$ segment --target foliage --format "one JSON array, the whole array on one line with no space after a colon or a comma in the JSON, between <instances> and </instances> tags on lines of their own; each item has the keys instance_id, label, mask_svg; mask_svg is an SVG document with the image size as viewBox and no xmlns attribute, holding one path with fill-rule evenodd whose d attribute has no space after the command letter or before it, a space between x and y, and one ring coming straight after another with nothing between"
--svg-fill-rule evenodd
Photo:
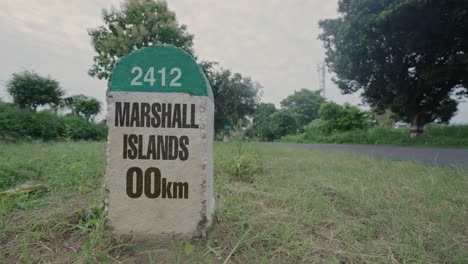
<instances>
[{"instance_id":1,"label":"foliage","mask_svg":"<svg viewBox=\"0 0 468 264\"><path fill-rule=\"evenodd\" d=\"M97 99L89 97L82 95L77 95L75 96L68 97L64 99L65 105L72 110L72 113L78 115L82 117L88 121L92 120L101 110L101 103Z\"/></svg>"},{"instance_id":2,"label":"foliage","mask_svg":"<svg viewBox=\"0 0 468 264\"><path fill-rule=\"evenodd\" d=\"M298 134L300 126L297 121L298 119L298 115L296 112L285 109L281 109L271 115L270 119L272 123L271 126L273 130L272 132L275 136L275 139L280 138L288 134Z\"/></svg>"},{"instance_id":3,"label":"foliage","mask_svg":"<svg viewBox=\"0 0 468 264\"><path fill-rule=\"evenodd\" d=\"M373 118L377 124L384 126L391 127L393 127L396 122L395 121L394 115L390 110L386 109L385 111L377 111L373 110L372 112L373 114Z\"/></svg>"},{"instance_id":4,"label":"foliage","mask_svg":"<svg viewBox=\"0 0 468 264\"><path fill-rule=\"evenodd\" d=\"M362 90L363 99L372 107L380 110L389 109L401 120L412 123L413 136L418 136L424 125L431 122L448 122L457 109L457 99L467 95L468 57L467 43L468 39L468 11L468 1L421 1L417 0L351 1L340 0L338 11L343 15L335 19L329 19L319 22L323 32L319 38L325 42L327 66L338 76L335 81L343 92L352 93Z\"/></svg>"},{"instance_id":5,"label":"foliage","mask_svg":"<svg viewBox=\"0 0 468 264\"><path fill-rule=\"evenodd\" d=\"M141 0L126 0L121 6L121 10L111 9L102 11L102 17L105 25L95 29L88 30L92 40L92 44L97 54L94 57L94 63L88 72L92 77L96 77L100 79L107 79L118 59L140 48L157 44L169 44L180 47L192 55L193 35L189 34L185 25L179 25L174 12L170 11L165 1Z\"/></svg>"},{"instance_id":6,"label":"foliage","mask_svg":"<svg viewBox=\"0 0 468 264\"><path fill-rule=\"evenodd\" d=\"M233 155L222 155L217 158L216 166L216 170L221 173L229 175L231 178L253 183L255 175L260 174L263 170L263 162L259 154L251 149L245 141L245 130L239 125L237 125L231 134L230 147L230 152L235 154Z\"/></svg>"},{"instance_id":7,"label":"foliage","mask_svg":"<svg viewBox=\"0 0 468 264\"><path fill-rule=\"evenodd\" d=\"M27 108L35 111L38 106L46 105L57 106L60 104L60 98L64 93L60 87L58 81L54 80L49 77L43 77L32 71L25 71L18 73L14 73L11 80L8 81L7 85L9 94L11 95L15 104L24 109Z\"/></svg>"},{"instance_id":8,"label":"foliage","mask_svg":"<svg viewBox=\"0 0 468 264\"><path fill-rule=\"evenodd\" d=\"M298 125L301 131L304 126L310 123L314 119L318 118L318 111L321 104L325 102L325 98L320 95L320 91L313 91L306 89L301 89L300 91L296 91L291 95L281 101L281 106L284 108L297 113L297 119Z\"/></svg>"},{"instance_id":9,"label":"foliage","mask_svg":"<svg viewBox=\"0 0 468 264\"><path fill-rule=\"evenodd\" d=\"M395 128L382 126L378 126L365 130L338 131L330 134L322 132L320 124L323 120L317 119L307 126L304 133L300 135L288 135L281 140L285 142L308 143L323 143L346 144L388 145L403 146L428 146L451 147L468 147L468 125L444 125L430 124L426 126L425 133L416 139L412 139L407 136L409 132L409 128ZM318 121L319 123L314 123Z\"/></svg>"},{"instance_id":10,"label":"foliage","mask_svg":"<svg viewBox=\"0 0 468 264\"><path fill-rule=\"evenodd\" d=\"M273 104L269 103L260 103L257 108L253 115L253 124L250 133L257 138L262 141L272 141L288 134L295 134L299 132L300 128L297 120L299 119L299 114L292 110L288 109L281 109L277 110Z\"/></svg>"},{"instance_id":11,"label":"foliage","mask_svg":"<svg viewBox=\"0 0 468 264\"><path fill-rule=\"evenodd\" d=\"M261 140L271 141L276 138L274 127L275 125L272 120L271 115L278 111L273 104L269 103L260 103L257 107L253 115L253 123L250 131L253 136L257 137Z\"/></svg>"},{"instance_id":12,"label":"foliage","mask_svg":"<svg viewBox=\"0 0 468 264\"><path fill-rule=\"evenodd\" d=\"M252 81L249 77L245 77L238 73L233 73L229 70L217 67L215 63L209 62L204 62L200 64L211 85L215 102L215 131L217 133L223 130L225 124L234 125L248 116L253 114L260 99L260 91L262 87L259 83Z\"/></svg>"},{"instance_id":13,"label":"foliage","mask_svg":"<svg viewBox=\"0 0 468 264\"><path fill-rule=\"evenodd\" d=\"M71 115L67 116L59 116L50 111L35 112L19 109L15 105L4 103L0 103L0 140L36 139L50 140L65 139L71 139L76 140L80 139L91 140L104 140L107 136L107 127L102 124L96 124L88 122L79 117Z\"/></svg>"},{"instance_id":14,"label":"foliage","mask_svg":"<svg viewBox=\"0 0 468 264\"><path fill-rule=\"evenodd\" d=\"M331 133L337 131L348 131L358 129L366 129L368 126L368 117L366 112L361 111L358 107L347 104L341 106L335 103L331 102L326 102L321 105L319 111L319 118L325 122L318 123L312 123L312 128L318 124L320 127L320 131L324 133Z\"/></svg>"}]
</instances>

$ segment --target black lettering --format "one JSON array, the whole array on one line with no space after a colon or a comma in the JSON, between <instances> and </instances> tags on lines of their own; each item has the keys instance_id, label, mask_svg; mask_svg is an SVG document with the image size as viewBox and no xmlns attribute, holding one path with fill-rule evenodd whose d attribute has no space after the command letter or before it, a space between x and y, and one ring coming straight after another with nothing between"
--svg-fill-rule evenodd
<instances>
[{"instance_id":1,"label":"black lettering","mask_svg":"<svg viewBox=\"0 0 468 264\"><path fill-rule=\"evenodd\" d=\"M161 110L161 105L158 103L153 103L151 109L152 115L154 116L151 120L151 126L154 128L158 128L160 125L160 117L159 113Z\"/></svg>"},{"instance_id":2,"label":"black lettering","mask_svg":"<svg viewBox=\"0 0 468 264\"><path fill-rule=\"evenodd\" d=\"M125 101L124 105L122 109L122 103L120 102L116 102L115 105L115 126L118 127L118 126L122 127L124 126L128 127L129 125L130 103L126 102Z\"/></svg>"},{"instance_id":3,"label":"black lettering","mask_svg":"<svg viewBox=\"0 0 468 264\"><path fill-rule=\"evenodd\" d=\"M147 158L143 153L143 135L139 135L138 138L138 159L147 159Z\"/></svg>"},{"instance_id":4,"label":"black lettering","mask_svg":"<svg viewBox=\"0 0 468 264\"><path fill-rule=\"evenodd\" d=\"M128 135L124 134L123 137L123 159L127 159L127 150L128 152L127 147Z\"/></svg>"},{"instance_id":5,"label":"black lettering","mask_svg":"<svg viewBox=\"0 0 468 264\"><path fill-rule=\"evenodd\" d=\"M172 182L168 182L167 183L166 178L162 178L162 198L168 198L172 199L171 190L171 188Z\"/></svg>"},{"instance_id":6,"label":"black lettering","mask_svg":"<svg viewBox=\"0 0 468 264\"><path fill-rule=\"evenodd\" d=\"M172 192L173 198L176 198L183 199L181 198L188 199L188 189L189 187L187 182L173 182L173 194Z\"/></svg>"},{"instance_id":7,"label":"black lettering","mask_svg":"<svg viewBox=\"0 0 468 264\"><path fill-rule=\"evenodd\" d=\"M181 126L181 111L180 104L174 104L174 108L172 120L172 127L175 128L180 128Z\"/></svg>"},{"instance_id":8,"label":"black lettering","mask_svg":"<svg viewBox=\"0 0 468 264\"><path fill-rule=\"evenodd\" d=\"M150 135L149 137L147 153L147 159L156 159L156 136L154 135Z\"/></svg>"},{"instance_id":9,"label":"black lettering","mask_svg":"<svg viewBox=\"0 0 468 264\"><path fill-rule=\"evenodd\" d=\"M179 145L181 150L179 152L179 159L183 161L187 160L189 155L189 154L188 150L187 145L189 145L189 138L186 136L181 136L179 140Z\"/></svg>"},{"instance_id":10,"label":"black lettering","mask_svg":"<svg viewBox=\"0 0 468 264\"><path fill-rule=\"evenodd\" d=\"M150 110L150 104L148 103L141 103L140 123L141 127L150 127L150 114L149 116Z\"/></svg>"},{"instance_id":11,"label":"black lettering","mask_svg":"<svg viewBox=\"0 0 468 264\"><path fill-rule=\"evenodd\" d=\"M164 136L158 135L157 138L157 159L160 160L167 160L168 156L168 139L167 141L168 136Z\"/></svg>"},{"instance_id":12,"label":"black lettering","mask_svg":"<svg viewBox=\"0 0 468 264\"><path fill-rule=\"evenodd\" d=\"M143 191L143 172L140 168L136 167L132 167L128 169L126 178L127 182L126 190L127 194L130 198L139 198L141 195ZM135 183L134 178L134 174L136 177L136 184L133 183ZM134 192L134 188L135 186L135 190Z\"/></svg>"},{"instance_id":13,"label":"black lettering","mask_svg":"<svg viewBox=\"0 0 468 264\"><path fill-rule=\"evenodd\" d=\"M139 109L139 103L133 103L132 106L132 110L130 122L130 126L133 127L140 127Z\"/></svg>"},{"instance_id":14,"label":"black lettering","mask_svg":"<svg viewBox=\"0 0 468 264\"><path fill-rule=\"evenodd\" d=\"M169 160L173 160L177 159L178 155L178 137L176 136L169 136Z\"/></svg>"},{"instance_id":15,"label":"black lettering","mask_svg":"<svg viewBox=\"0 0 468 264\"><path fill-rule=\"evenodd\" d=\"M166 128L171 128L171 116L172 106L171 104L167 104L163 103L162 106L161 119L162 117L162 126L163 128L168 127Z\"/></svg>"},{"instance_id":16,"label":"black lettering","mask_svg":"<svg viewBox=\"0 0 468 264\"><path fill-rule=\"evenodd\" d=\"M191 104L191 128L199 128L199 125L195 123L195 113L196 109L195 104Z\"/></svg>"},{"instance_id":17,"label":"black lettering","mask_svg":"<svg viewBox=\"0 0 468 264\"><path fill-rule=\"evenodd\" d=\"M136 159L138 154L137 152L137 148L135 144L137 143L138 139L137 135L133 134L130 134L128 137L128 144L130 148L128 151L128 158L131 159Z\"/></svg>"},{"instance_id":18,"label":"black lettering","mask_svg":"<svg viewBox=\"0 0 468 264\"><path fill-rule=\"evenodd\" d=\"M187 123L187 104L183 104L182 113L182 127L185 128L189 128L191 127L190 124Z\"/></svg>"},{"instance_id":19,"label":"black lettering","mask_svg":"<svg viewBox=\"0 0 468 264\"><path fill-rule=\"evenodd\" d=\"M159 197L161 193L161 173L159 169L158 168L150 167L145 172L145 182L144 191L146 196L153 199ZM154 184L150 183L152 178L154 179ZM154 193L152 190L153 185L154 187Z\"/></svg>"}]
</instances>

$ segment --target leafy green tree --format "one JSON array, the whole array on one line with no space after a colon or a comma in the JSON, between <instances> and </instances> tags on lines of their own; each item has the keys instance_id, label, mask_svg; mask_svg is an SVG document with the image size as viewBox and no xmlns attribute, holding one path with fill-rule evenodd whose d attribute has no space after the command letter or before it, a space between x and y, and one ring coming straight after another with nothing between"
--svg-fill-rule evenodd
<instances>
[{"instance_id":1,"label":"leafy green tree","mask_svg":"<svg viewBox=\"0 0 468 264\"><path fill-rule=\"evenodd\" d=\"M299 131L298 116L299 114L293 111L286 109L281 109L270 116L272 124L273 132L275 139L281 138L286 135L297 134Z\"/></svg>"},{"instance_id":2,"label":"leafy green tree","mask_svg":"<svg viewBox=\"0 0 468 264\"><path fill-rule=\"evenodd\" d=\"M275 107L275 105L270 103L260 103L257 107L253 115L253 120L252 129L254 136L256 136L261 140L271 141L276 138L275 131L274 131L276 126L273 121L271 115L278 111Z\"/></svg>"},{"instance_id":3,"label":"leafy green tree","mask_svg":"<svg viewBox=\"0 0 468 264\"><path fill-rule=\"evenodd\" d=\"M306 125L318 117L318 111L322 103L325 102L325 98L320 95L320 91L313 91L306 89L301 89L300 91L296 91L291 95L281 101L281 106L297 113L298 120L297 121L301 131L302 127Z\"/></svg>"},{"instance_id":4,"label":"leafy green tree","mask_svg":"<svg viewBox=\"0 0 468 264\"><path fill-rule=\"evenodd\" d=\"M104 21L104 26L94 29L89 30L88 33L91 37L93 46L97 54L94 57L94 63L88 72L90 76L102 79L107 79L115 64L118 59L140 48L156 44L169 44L180 47L192 55L193 35L189 34L185 25L179 25L174 12L170 11L165 1L141 0L126 0L121 6L121 10L111 9L102 11L102 17Z\"/></svg>"},{"instance_id":5,"label":"leafy green tree","mask_svg":"<svg viewBox=\"0 0 468 264\"><path fill-rule=\"evenodd\" d=\"M8 93L12 96L13 102L21 108L24 109L28 108L34 111L40 106L49 105L53 107L60 104L61 97L64 93L60 87L58 81L54 80L49 77L43 77L32 71L26 71L13 74L12 79L8 81L7 86Z\"/></svg>"},{"instance_id":6,"label":"leafy green tree","mask_svg":"<svg viewBox=\"0 0 468 264\"><path fill-rule=\"evenodd\" d=\"M88 121L92 120L96 115L100 113L101 109L101 103L97 99L89 97L82 95L75 95L77 96L72 96L64 99L66 106L71 109L72 113L82 117Z\"/></svg>"},{"instance_id":7,"label":"leafy green tree","mask_svg":"<svg viewBox=\"0 0 468 264\"><path fill-rule=\"evenodd\" d=\"M333 102L326 102L321 105L319 111L319 118L327 123L320 122L316 122L316 125L320 126L321 130L326 133L331 133L335 131L348 131L358 129L364 129L368 128L368 116L366 112L360 110L358 107L347 104L342 106L337 104Z\"/></svg>"},{"instance_id":8,"label":"leafy green tree","mask_svg":"<svg viewBox=\"0 0 468 264\"><path fill-rule=\"evenodd\" d=\"M248 116L253 114L260 99L260 95L261 85L253 81L249 77L245 77L238 73L233 73L229 70L216 67L217 64L212 62L202 62L201 66L211 85L215 101L215 129L217 133L223 130L225 124L233 126L243 120Z\"/></svg>"},{"instance_id":9,"label":"leafy green tree","mask_svg":"<svg viewBox=\"0 0 468 264\"><path fill-rule=\"evenodd\" d=\"M411 136L415 137L422 133L424 125L430 122L448 122L457 109L457 101L468 94L467 82L468 78L468 20L468 1L447 0L441 1L401 0L360 0L356 1L340 0L338 10L342 17L324 20L319 23L324 32L319 37L325 43L327 65L336 75L335 81L344 93L353 93L361 90L365 102L372 107L381 111L388 109L400 119L412 123Z\"/></svg>"}]
</instances>

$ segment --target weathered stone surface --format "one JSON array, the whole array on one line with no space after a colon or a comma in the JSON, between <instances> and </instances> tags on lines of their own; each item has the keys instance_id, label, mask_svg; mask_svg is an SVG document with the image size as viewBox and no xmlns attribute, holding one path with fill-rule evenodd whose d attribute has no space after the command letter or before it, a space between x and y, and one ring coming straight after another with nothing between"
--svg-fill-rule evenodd
<instances>
[{"instance_id":1,"label":"weathered stone surface","mask_svg":"<svg viewBox=\"0 0 468 264\"><path fill-rule=\"evenodd\" d=\"M107 151L108 161L105 184L106 192L106 225L119 235L131 236L135 242L159 244L169 242L175 238L191 238L202 235L211 227L214 211L213 175L213 143L214 105L209 85L195 62L188 55L173 47L167 46L155 46L133 53L119 62L110 79L107 98L108 108L107 120L109 128L108 147ZM131 72L140 60L144 61L142 68L154 67L154 74L160 69L174 65L167 66L164 61L175 57L182 75L179 81L180 85L169 91L155 85L159 78L153 83L143 83L135 90L130 81L135 78L135 72L127 77L119 75ZM191 87L190 84L205 85L204 87ZM187 73L195 69L200 72ZM128 89L124 88L127 81Z\"/></svg>"}]
</instances>

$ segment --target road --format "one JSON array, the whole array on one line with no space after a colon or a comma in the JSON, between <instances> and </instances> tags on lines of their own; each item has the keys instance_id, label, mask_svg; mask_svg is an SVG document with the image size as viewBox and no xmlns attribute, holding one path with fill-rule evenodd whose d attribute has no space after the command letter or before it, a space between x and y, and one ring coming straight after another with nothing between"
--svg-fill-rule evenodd
<instances>
[{"instance_id":1,"label":"road","mask_svg":"<svg viewBox=\"0 0 468 264\"><path fill-rule=\"evenodd\" d=\"M326 151L334 151L349 152L368 155L375 158L382 159L389 159L399 161L405 160L406 161L413 161L420 162L431 165L443 165L468 164L468 149L417 147L403 147L383 146L361 145L331 144L306 144L284 143L270 143L277 145L298 148L323 150Z\"/></svg>"}]
</instances>

